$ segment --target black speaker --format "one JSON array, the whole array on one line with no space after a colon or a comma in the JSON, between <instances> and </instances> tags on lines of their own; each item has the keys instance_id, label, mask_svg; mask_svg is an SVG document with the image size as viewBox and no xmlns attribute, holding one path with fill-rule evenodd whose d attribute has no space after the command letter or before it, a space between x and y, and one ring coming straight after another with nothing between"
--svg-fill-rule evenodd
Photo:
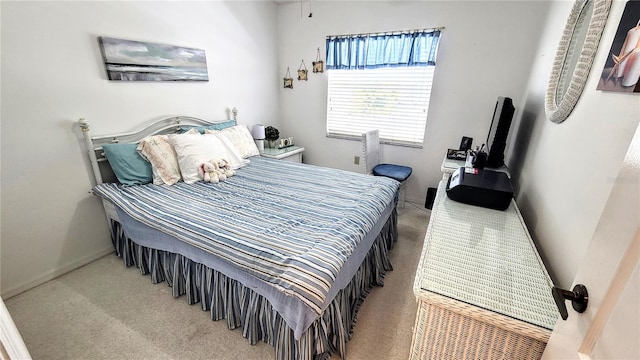
<instances>
[{"instance_id":1,"label":"black speaker","mask_svg":"<svg viewBox=\"0 0 640 360\"><path fill-rule=\"evenodd\" d=\"M425 202L425 208L430 209L432 209L437 191L437 189L435 188L428 188Z\"/></svg>"},{"instance_id":2,"label":"black speaker","mask_svg":"<svg viewBox=\"0 0 640 360\"><path fill-rule=\"evenodd\" d=\"M487 159L487 153L482 151L477 151L474 156L473 159L473 164L472 162L473 167L479 169L483 169L485 166Z\"/></svg>"}]
</instances>

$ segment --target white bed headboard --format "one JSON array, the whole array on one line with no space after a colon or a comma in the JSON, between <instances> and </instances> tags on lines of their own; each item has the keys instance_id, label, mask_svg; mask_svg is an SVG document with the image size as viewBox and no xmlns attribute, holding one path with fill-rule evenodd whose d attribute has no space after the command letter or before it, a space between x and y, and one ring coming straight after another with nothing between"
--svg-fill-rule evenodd
<instances>
[{"instance_id":1,"label":"white bed headboard","mask_svg":"<svg viewBox=\"0 0 640 360\"><path fill-rule=\"evenodd\" d=\"M187 116L174 116L161 119L130 132L99 136L93 136L90 132L90 126L86 119L82 118L77 122L82 131L96 183L100 184L104 182L116 182L117 180L103 152L102 145L112 143L136 143L149 136L161 134L168 134L179 133L192 127L201 126L206 126L231 120L237 121L238 110L235 107L231 109L232 119L211 122L203 119Z\"/></svg>"}]
</instances>

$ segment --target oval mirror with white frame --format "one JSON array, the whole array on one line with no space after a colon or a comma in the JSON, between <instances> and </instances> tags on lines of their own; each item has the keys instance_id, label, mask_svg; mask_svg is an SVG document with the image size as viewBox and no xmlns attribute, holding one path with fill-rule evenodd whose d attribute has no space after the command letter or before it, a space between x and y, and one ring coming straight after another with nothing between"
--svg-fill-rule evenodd
<instances>
[{"instance_id":1,"label":"oval mirror with white frame","mask_svg":"<svg viewBox=\"0 0 640 360\"><path fill-rule=\"evenodd\" d=\"M596 51L605 25L607 20L612 0L575 0L568 19L555 57L545 98L545 111L548 119L555 123L561 123L569 116L576 104L585 86Z\"/></svg>"}]
</instances>

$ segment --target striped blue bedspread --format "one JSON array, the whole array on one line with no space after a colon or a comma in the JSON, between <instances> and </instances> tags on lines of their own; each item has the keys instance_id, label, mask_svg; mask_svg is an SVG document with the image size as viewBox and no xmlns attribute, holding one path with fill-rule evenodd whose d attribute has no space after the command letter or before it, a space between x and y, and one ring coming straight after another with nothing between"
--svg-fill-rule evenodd
<instances>
[{"instance_id":1,"label":"striped blue bedspread","mask_svg":"<svg viewBox=\"0 0 640 360\"><path fill-rule=\"evenodd\" d=\"M200 182L190 185L180 182L171 186L143 185L126 187L114 184L100 184L93 189L94 193L113 203L133 218L149 226L172 236L186 243L230 262L288 296L296 297L319 315L331 287L344 263L378 220L389 203L393 202L399 183L388 178L369 176L352 172L254 157L248 165L236 171L235 175L220 183L214 184Z\"/></svg>"}]
</instances>

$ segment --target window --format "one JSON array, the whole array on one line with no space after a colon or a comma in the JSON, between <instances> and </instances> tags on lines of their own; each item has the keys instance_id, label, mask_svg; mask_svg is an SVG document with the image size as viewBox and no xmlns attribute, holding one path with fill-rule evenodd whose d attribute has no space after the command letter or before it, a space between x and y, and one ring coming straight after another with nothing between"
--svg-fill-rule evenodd
<instances>
[{"instance_id":1,"label":"window","mask_svg":"<svg viewBox=\"0 0 640 360\"><path fill-rule=\"evenodd\" d=\"M387 68L356 70L328 70L327 132L328 136L345 137L360 137L363 132L375 128L379 129L382 141L412 146L422 146L425 129L434 67L422 67Z\"/></svg>"},{"instance_id":2,"label":"window","mask_svg":"<svg viewBox=\"0 0 640 360\"><path fill-rule=\"evenodd\" d=\"M376 128L380 130L381 141L388 143L409 146L421 147L425 130L439 34L439 30L381 34L355 35L327 38L327 62L328 84L327 119L327 136L360 139L362 132Z\"/></svg>"}]
</instances>

